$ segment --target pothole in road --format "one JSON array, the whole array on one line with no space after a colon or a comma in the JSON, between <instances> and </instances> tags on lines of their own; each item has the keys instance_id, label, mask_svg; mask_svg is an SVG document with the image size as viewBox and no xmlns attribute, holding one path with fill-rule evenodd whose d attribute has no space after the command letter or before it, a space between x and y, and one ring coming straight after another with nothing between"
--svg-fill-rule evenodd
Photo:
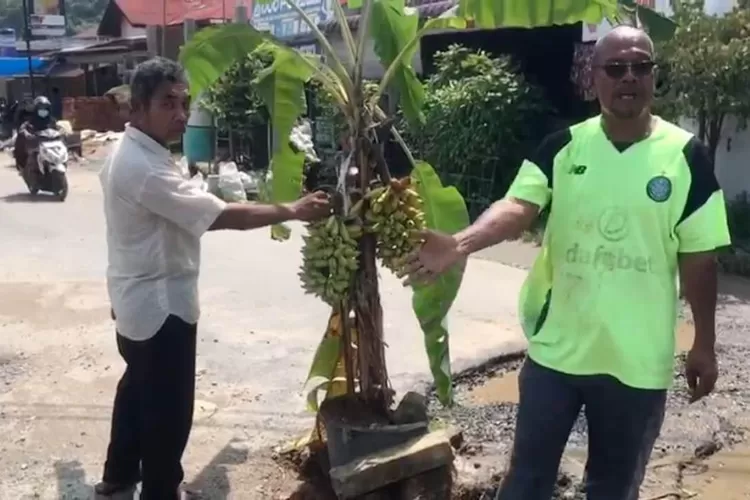
<instances>
[{"instance_id":1,"label":"pothole in road","mask_svg":"<svg viewBox=\"0 0 750 500\"><path fill-rule=\"evenodd\" d=\"M667 416L654 452L653 459L686 456L702 460L722 450L744 441L746 432L741 422L750 412L750 368L746 365L750 355L750 346L717 346L721 375L715 392L703 401L691 404L684 374L685 351L692 345L693 333L692 325L681 323L676 333L676 355L673 387L668 393ZM456 376L454 390L456 404L450 409L441 408L434 394L430 394L430 411L432 416L452 424L462 430L467 443L473 443L496 457L500 466L505 462L512 446L518 397L518 373L523 361L523 356L512 356L495 360L485 365ZM572 431L568 446L569 451L585 450L587 443L587 424L581 414ZM561 486L560 498L578 498L578 490ZM560 480L564 483L568 480L564 477Z\"/></svg>"}]
</instances>

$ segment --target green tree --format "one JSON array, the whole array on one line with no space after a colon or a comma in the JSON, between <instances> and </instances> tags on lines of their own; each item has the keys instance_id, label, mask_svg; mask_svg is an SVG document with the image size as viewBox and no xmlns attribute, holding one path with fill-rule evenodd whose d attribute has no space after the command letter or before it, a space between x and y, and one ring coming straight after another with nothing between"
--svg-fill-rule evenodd
<instances>
[{"instance_id":1,"label":"green tree","mask_svg":"<svg viewBox=\"0 0 750 500\"><path fill-rule=\"evenodd\" d=\"M545 115L551 111L541 90L527 82L511 63L509 58L495 58L483 51L475 51L459 45L451 45L448 49L436 54L436 71L429 79L425 87L425 123L410 127L405 123L408 138L420 155L433 165L446 183L455 184L466 197L471 217L476 218L490 204L504 195L530 143L536 143L544 132Z\"/></svg>"},{"instance_id":2,"label":"green tree","mask_svg":"<svg viewBox=\"0 0 750 500\"><path fill-rule=\"evenodd\" d=\"M750 22L750 11L738 8L721 17L704 14L702 1L675 1L675 19L679 23L674 38L660 46L660 65L664 84L661 93L660 104L668 114L687 117L695 120L697 127L697 136L708 146L714 158L727 117L735 116L743 128L750 113Z\"/></svg>"},{"instance_id":3,"label":"green tree","mask_svg":"<svg viewBox=\"0 0 750 500\"><path fill-rule=\"evenodd\" d=\"M213 85L207 89L203 104L220 122L223 126L238 130L249 130L254 126L268 122L268 112L262 99L253 83L261 72L273 63L273 54L263 46L259 48L248 54L241 60L236 63Z\"/></svg>"}]
</instances>

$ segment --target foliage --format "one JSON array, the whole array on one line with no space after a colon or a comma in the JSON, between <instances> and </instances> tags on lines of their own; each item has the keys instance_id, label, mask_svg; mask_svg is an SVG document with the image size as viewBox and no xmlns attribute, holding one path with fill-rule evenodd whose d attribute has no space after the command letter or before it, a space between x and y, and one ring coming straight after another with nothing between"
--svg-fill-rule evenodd
<instances>
[{"instance_id":1,"label":"foliage","mask_svg":"<svg viewBox=\"0 0 750 500\"><path fill-rule=\"evenodd\" d=\"M268 112L263 101L256 88L255 81L259 74L273 62L273 54L269 47L261 46L230 67L222 77L207 89L202 104L210 111L223 127L239 130L248 130L257 125L268 123Z\"/></svg>"},{"instance_id":2,"label":"foliage","mask_svg":"<svg viewBox=\"0 0 750 500\"><path fill-rule=\"evenodd\" d=\"M412 301L414 309L424 333L430 366L438 391L444 401L452 401L452 383L448 332L444 322L459 290L464 269L454 268L438 278L438 286L428 286L416 287ZM416 181L417 191L426 200L425 209L427 227L450 234L454 234L470 224L469 217L463 204L458 202L462 197L455 187L444 187L435 171L427 163L419 162L415 165L412 176Z\"/></svg>"},{"instance_id":3,"label":"foliage","mask_svg":"<svg viewBox=\"0 0 750 500\"><path fill-rule=\"evenodd\" d=\"M507 58L493 58L483 51L475 51L453 44L446 51L436 54L437 72L428 80L424 112L425 126L407 127L407 133L419 154L438 169L443 179L459 186L459 190L469 198L471 217L476 217L488 204L504 195L529 146L541 138L545 131L539 124L544 122L546 114L550 111L540 90L526 82Z\"/></svg>"},{"instance_id":4,"label":"foliage","mask_svg":"<svg viewBox=\"0 0 750 500\"><path fill-rule=\"evenodd\" d=\"M335 97L318 81L312 79L308 85L310 93L314 101L316 120L327 121L332 124L334 132L334 136L338 139L345 137L349 129L347 118L336 105ZM378 90L378 83L373 81L363 80L363 96L368 100L375 96Z\"/></svg>"},{"instance_id":5,"label":"foliage","mask_svg":"<svg viewBox=\"0 0 750 500\"><path fill-rule=\"evenodd\" d=\"M660 102L669 114L688 117L696 121L698 137L706 143L714 157L721 137L722 127L727 116L736 115L742 126L750 114L750 15L750 11L737 9L721 17L706 15L703 10L703 1L685 0L676 5L675 17L679 24L674 38L659 48L662 77L667 84Z\"/></svg>"},{"instance_id":6,"label":"foliage","mask_svg":"<svg viewBox=\"0 0 750 500\"><path fill-rule=\"evenodd\" d=\"M634 0L539 0L529 1L507 0L460 0L458 12L460 16L470 20L476 27L488 29L502 27L512 27L529 28L554 25L573 24L582 21L589 24L598 24L604 18L609 18L615 25L636 15L654 39L667 40L674 34L675 24L652 9L638 3Z\"/></svg>"}]
</instances>

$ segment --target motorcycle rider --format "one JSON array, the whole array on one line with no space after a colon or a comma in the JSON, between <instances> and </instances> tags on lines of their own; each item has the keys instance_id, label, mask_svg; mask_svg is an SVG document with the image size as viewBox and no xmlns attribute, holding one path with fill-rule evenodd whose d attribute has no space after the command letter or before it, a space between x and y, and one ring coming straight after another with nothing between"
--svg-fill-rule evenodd
<instances>
[{"instance_id":1,"label":"motorcycle rider","mask_svg":"<svg viewBox=\"0 0 750 500\"><path fill-rule=\"evenodd\" d=\"M26 167L29 156L28 146L29 142L34 140L34 135L38 132L50 128L57 128L57 124L51 112L52 105L48 98L44 96L39 96L34 99L32 112L28 119L20 126L16 139L14 150L14 154L18 170L21 171Z\"/></svg>"}]
</instances>

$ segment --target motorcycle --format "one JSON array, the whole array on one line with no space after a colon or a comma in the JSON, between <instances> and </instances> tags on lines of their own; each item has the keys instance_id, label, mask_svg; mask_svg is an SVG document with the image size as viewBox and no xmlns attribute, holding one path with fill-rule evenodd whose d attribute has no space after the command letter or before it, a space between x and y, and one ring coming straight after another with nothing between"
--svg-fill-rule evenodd
<instances>
[{"instance_id":1,"label":"motorcycle","mask_svg":"<svg viewBox=\"0 0 750 500\"><path fill-rule=\"evenodd\" d=\"M30 153L27 165L22 174L25 182L31 194L35 195L40 191L50 192L56 195L59 201L65 201L68 194L67 165L69 158L68 148L63 139L61 132L55 128L48 128L33 134L37 146Z\"/></svg>"}]
</instances>

